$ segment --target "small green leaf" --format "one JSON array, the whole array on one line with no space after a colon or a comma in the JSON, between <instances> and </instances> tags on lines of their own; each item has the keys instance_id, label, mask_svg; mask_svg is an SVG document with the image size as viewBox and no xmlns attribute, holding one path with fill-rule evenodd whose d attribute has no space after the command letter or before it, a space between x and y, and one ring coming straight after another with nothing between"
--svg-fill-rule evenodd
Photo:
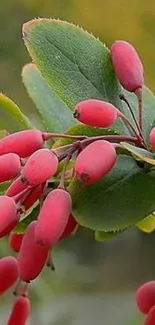
<instances>
[{"instance_id":1,"label":"small green leaf","mask_svg":"<svg viewBox=\"0 0 155 325\"><path fill-rule=\"evenodd\" d=\"M155 229L155 216L152 212L152 214L143 219L134 225L137 227L137 228L146 233L150 233L154 231Z\"/></svg>"},{"instance_id":2,"label":"small green leaf","mask_svg":"<svg viewBox=\"0 0 155 325\"><path fill-rule=\"evenodd\" d=\"M89 98L96 98L109 101L124 111L122 104L119 98L119 94L121 90L114 73L108 48L92 35L80 28L72 24L58 20L46 19L35 19L23 25L23 35L24 41L33 60L41 72L46 81L69 108L73 110L74 106L80 101ZM114 125L123 133L128 133L128 130L120 118Z\"/></svg>"},{"instance_id":3,"label":"small green leaf","mask_svg":"<svg viewBox=\"0 0 155 325\"><path fill-rule=\"evenodd\" d=\"M32 221L36 220L40 209L40 204L39 204L32 210L27 212L29 213L25 214L24 215L24 216L20 221L16 227L14 228L14 232L19 233L24 233L26 228L27 228L27 227Z\"/></svg>"},{"instance_id":4,"label":"small green leaf","mask_svg":"<svg viewBox=\"0 0 155 325\"><path fill-rule=\"evenodd\" d=\"M127 150L131 153L132 153L135 158L139 158L137 159L140 160L155 166L155 156L150 152L144 149L137 147L134 146L130 144L125 142L122 142L120 143L123 148Z\"/></svg>"},{"instance_id":5,"label":"small green leaf","mask_svg":"<svg viewBox=\"0 0 155 325\"><path fill-rule=\"evenodd\" d=\"M69 191L71 192L73 203L73 213L79 224L95 230L102 230L106 232L111 231L117 231L122 230L129 226L133 225L140 220L147 216L155 210L155 176L153 172L146 172L145 169L139 167L136 161L131 156L119 155L116 163L114 167L102 180L91 186L84 186L74 178L69 187Z\"/></svg>"},{"instance_id":6,"label":"small green leaf","mask_svg":"<svg viewBox=\"0 0 155 325\"><path fill-rule=\"evenodd\" d=\"M122 231L110 232L99 231L95 231L95 239L96 241L100 241L100 242L114 239L116 236L122 233Z\"/></svg>"},{"instance_id":7,"label":"small green leaf","mask_svg":"<svg viewBox=\"0 0 155 325\"><path fill-rule=\"evenodd\" d=\"M21 112L19 108L12 100L1 93L0 94L0 129L4 129L8 131L10 133L15 131L19 131L25 129L31 128L33 127L26 116Z\"/></svg>"},{"instance_id":8,"label":"small green leaf","mask_svg":"<svg viewBox=\"0 0 155 325\"><path fill-rule=\"evenodd\" d=\"M104 129L96 128L87 126L87 125L80 124L75 126L74 126L70 128L65 131L65 134L81 136L87 136L91 137L95 136L117 135L119 134L119 131L111 128L111 129L106 128ZM56 141L54 144L54 148L70 144L77 140L69 139L64 138L66 139L61 138L61 139Z\"/></svg>"},{"instance_id":9,"label":"small green leaf","mask_svg":"<svg viewBox=\"0 0 155 325\"><path fill-rule=\"evenodd\" d=\"M32 100L33 100L37 107L46 130L53 132L62 132L72 125L76 124L76 120L74 119L72 114L68 107L62 101L55 93L53 90L45 81L35 64L30 63L25 66L22 71L22 78L25 86Z\"/></svg>"}]
</instances>

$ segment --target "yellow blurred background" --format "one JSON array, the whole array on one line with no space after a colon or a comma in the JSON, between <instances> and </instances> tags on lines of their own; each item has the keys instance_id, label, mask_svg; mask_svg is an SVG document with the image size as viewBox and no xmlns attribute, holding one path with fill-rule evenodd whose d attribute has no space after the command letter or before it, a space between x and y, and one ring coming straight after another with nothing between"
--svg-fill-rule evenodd
<instances>
[{"instance_id":1,"label":"yellow blurred background","mask_svg":"<svg viewBox=\"0 0 155 325\"><path fill-rule=\"evenodd\" d=\"M109 325L141 325L134 301L134 295L126 294L126 290L135 291L140 282L151 279L155 273L154 253L152 248L155 243L155 238L154 234L147 236L135 230L131 230L110 243L106 244L94 243L92 232L84 231L75 238L64 242L55 254L55 259L58 266L57 277L49 272L36 283L32 285L32 295L33 301L41 304L34 314L30 324L47 325L88 325L105 323ZM21 80L21 72L22 66L31 60L22 41L21 28L23 23L36 17L51 17L69 21L81 26L98 37L109 46L115 39L123 39L132 43L137 49L145 67L145 82L155 92L154 68L155 64L155 1L128 0L1 0L0 5L0 90L12 98L25 113L31 114L32 103L27 94ZM54 300L56 292L66 294L68 298L62 296L58 302ZM1 256L9 249L2 246L1 251ZM8 311L4 312L1 308L1 316L5 318ZM114 293L105 295L109 290Z\"/></svg>"}]
</instances>

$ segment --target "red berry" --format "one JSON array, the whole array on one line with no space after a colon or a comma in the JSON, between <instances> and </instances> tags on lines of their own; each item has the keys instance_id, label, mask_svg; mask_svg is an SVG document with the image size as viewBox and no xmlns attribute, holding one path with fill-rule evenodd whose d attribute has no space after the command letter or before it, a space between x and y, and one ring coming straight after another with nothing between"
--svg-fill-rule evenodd
<instances>
[{"instance_id":1,"label":"red berry","mask_svg":"<svg viewBox=\"0 0 155 325\"><path fill-rule=\"evenodd\" d=\"M13 199L7 196L3 195L4 196L0 196L0 238L4 236L10 232L15 226L17 223L19 219L19 214L18 216L16 205Z\"/></svg>"},{"instance_id":2,"label":"red berry","mask_svg":"<svg viewBox=\"0 0 155 325\"><path fill-rule=\"evenodd\" d=\"M5 195L12 197L18 194L23 191L23 190L27 188L28 185L27 184L22 182L21 176L19 177L15 180L12 183L8 188L6 192L5 191Z\"/></svg>"},{"instance_id":3,"label":"red berry","mask_svg":"<svg viewBox=\"0 0 155 325\"><path fill-rule=\"evenodd\" d=\"M2 294L6 291L17 281L18 277L18 264L16 258L15 258L11 256L6 256L8 257L1 258L0 261L0 294Z\"/></svg>"},{"instance_id":4,"label":"red berry","mask_svg":"<svg viewBox=\"0 0 155 325\"><path fill-rule=\"evenodd\" d=\"M17 297L15 300L11 313L7 322L7 325L25 325L28 318L30 314L30 302L28 298L26 297L20 296L22 297Z\"/></svg>"},{"instance_id":5,"label":"red berry","mask_svg":"<svg viewBox=\"0 0 155 325\"><path fill-rule=\"evenodd\" d=\"M12 232L11 232L9 236L9 244L12 250L16 251L14 252L19 252L23 238L24 234L22 233L23 234L19 234Z\"/></svg>"},{"instance_id":6,"label":"red berry","mask_svg":"<svg viewBox=\"0 0 155 325\"><path fill-rule=\"evenodd\" d=\"M114 69L119 80L122 86L127 90L131 92L135 92L138 88L142 88L144 83L143 70L143 66L139 57L136 51L132 45L127 42L123 41L116 41L111 47L111 55L114 68Z\"/></svg>"},{"instance_id":7,"label":"red berry","mask_svg":"<svg viewBox=\"0 0 155 325\"><path fill-rule=\"evenodd\" d=\"M48 255L48 251L49 251L47 247L42 247L36 243L34 236L37 223L37 221L33 221L28 227L23 238L18 258L19 272L20 279L26 282L33 280L39 275L43 268L46 263Z\"/></svg>"},{"instance_id":8,"label":"red berry","mask_svg":"<svg viewBox=\"0 0 155 325\"><path fill-rule=\"evenodd\" d=\"M23 204L22 204L26 212L39 198L40 198L43 193L45 186L45 184L41 184L36 187L34 187L30 193L24 201Z\"/></svg>"},{"instance_id":9,"label":"red berry","mask_svg":"<svg viewBox=\"0 0 155 325\"><path fill-rule=\"evenodd\" d=\"M136 295L136 299L138 307L142 313L147 314L148 314L149 310L155 305L155 281L151 281L144 283L137 291Z\"/></svg>"},{"instance_id":10,"label":"red berry","mask_svg":"<svg viewBox=\"0 0 155 325\"><path fill-rule=\"evenodd\" d=\"M149 311L148 316L147 316L145 321L145 325L155 325L155 306L153 306Z\"/></svg>"},{"instance_id":11,"label":"red berry","mask_svg":"<svg viewBox=\"0 0 155 325\"><path fill-rule=\"evenodd\" d=\"M37 150L42 148L44 143L43 136L42 138L42 133L38 130L25 130L23 131L17 132L9 135L5 137L0 140L0 155L2 155L8 153L15 153L21 157L23 158L26 157L30 156L31 154Z\"/></svg>"},{"instance_id":12,"label":"red berry","mask_svg":"<svg viewBox=\"0 0 155 325\"><path fill-rule=\"evenodd\" d=\"M86 185L90 185L93 184L98 181L110 171L114 165L116 160L116 152L112 144L107 141L103 140L98 140L88 145L78 156L76 160L74 168L75 176Z\"/></svg>"},{"instance_id":13,"label":"red berry","mask_svg":"<svg viewBox=\"0 0 155 325\"><path fill-rule=\"evenodd\" d=\"M56 189L49 193L44 202L38 217L38 221L35 232L35 236L36 242L40 244L50 248L58 241L62 234L63 233L68 221L68 219L71 213L72 205L71 198L70 194L66 191L61 189Z\"/></svg>"},{"instance_id":14,"label":"red berry","mask_svg":"<svg viewBox=\"0 0 155 325\"><path fill-rule=\"evenodd\" d=\"M73 232L77 225L77 222L74 218L72 214L69 216L69 218L67 224L60 238L60 239L70 236Z\"/></svg>"},{"instance_id":15,"label":"red berry","mask_svg":"<svg viewBox=\"0 0 155 325\"><path fill-rule=\"evenodd\" d=\"M153 128L152 129L149 135L150 143L152 151L155 151L155 127Z\"/></svg>"},{"instance_id":16,"label":"red berry","mask_svg":"<svg viewBox=\"0 0 155 325\"><path fill-rule=\"evenodd\" d=\"M105 128L110 126L115 123L116 120L118 115L118 111L116 107L109 103L104 101L92 99L88 99L78 103L75 108L74 114L73 114L75 118L79 121L87 125L97 127L101 127Z\"/></svg>"},{"instance_id":17,"label":"red berry","mask_svg":"<svg viewBox=\"0 0 155 325\"><path fill-rule=\"evenodd\" d=\"M20 173L21 168L21 164L20 159L18 155L13 153L7 153L9 154L5 154L1 156L0 157L0 182L4 182L5 181L10 180L15 177Z\"/></svg>"},{"instance_id":18,"label":"red berry","mask_svg":"<svg viewBox=\"0 0 155 325\"><path fill-rule=\"evenodd\" d=\"M22 172L23 180L27 181L30 185L35 186L45 182L55 174L57 170L58 166L58 159L57 157L51 150L47 149L40 149L30 156L25 165Z\"/></svg>"}]
</instances>

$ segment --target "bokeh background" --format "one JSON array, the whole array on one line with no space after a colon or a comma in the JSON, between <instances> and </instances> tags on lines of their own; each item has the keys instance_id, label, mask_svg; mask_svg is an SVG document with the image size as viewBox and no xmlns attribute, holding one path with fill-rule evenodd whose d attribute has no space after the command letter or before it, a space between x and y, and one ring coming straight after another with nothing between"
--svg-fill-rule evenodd
<instances>
[{"instance_id":1,"label":"bokeh background","mask_svg":"<svg viewBox=\"0 0 155 325\"><path fill-rule=\"evenodd\" d=\"M65 240L54 250L54 260L56 267L56 273L46 269L40 278L31 285L30 294L32 301L32 317L29 324L48 325L81 325L85 324L94 325L106 324L111 325L142 325L142 318L137 311L134 299L134 292L140 284L155 277L155 260L154 256L155 234L146 235L135 229L130 229L110 242L104 243L98 243L94 241L92 232L80 229L75 237ZM81 26L99 38L109 46L115 39L123 39L132 43L137 49L142 59L145 69L145 76L146 84L155 92L155 4L154 0L145 1L137 0L37 0L1 0L0 7L0 90L9 96L18 104L22 111L30 116L33 109L33 105L26 92L21 80L21 70L23 65L31 60L23 43L21 33L21 27L23 23L35 17L53 17L72 22ZM13 299L12 295L6 294L0 301L0 323L4 324ZM1 239L0 248L0 256L10 252L7 242Z\"/></svg>"}]
</instances>

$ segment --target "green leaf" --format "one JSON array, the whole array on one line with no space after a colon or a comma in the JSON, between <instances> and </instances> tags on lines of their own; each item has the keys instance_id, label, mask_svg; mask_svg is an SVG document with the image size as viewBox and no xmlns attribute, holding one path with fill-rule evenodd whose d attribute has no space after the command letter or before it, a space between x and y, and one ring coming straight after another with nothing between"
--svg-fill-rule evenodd
<instances>
[{"instance_id":1,"label":"green leaf","mask_svg":"<svg viewBox=\"0 0 155 325\"><path fill-rule=\"evenodd\" d=\"M130 144L125 142L122 142L120 143L122 147L131 153L132 153L132 154L136 159L137 157L139 161L140 160L144 162L148 163L154 166L155 166L155 158L154 154L144 149L137 147L134 146Z\"/></svg>"},{"instance_id":2,"label":"green leaf","mask_svg":"<svg viewBox=\"0 0 155 325\"><path fill-rule=\"evenodd\" d=\"M155 176L153 172L147 172L142 168L139 167L137 163L131 156L119 155L115 166L102 180L91 186L84 186L74 178L69 187L69 191L71 192L73 203L73 214L79 224L95 230L102 230L106 232L122 230L129 226L133 225L137 222L151 213L155 210Z\"/></svg>"},{"instance_id":3,"label":"green leaf","mask_svg":"<svg viewBox=\"0 0 155 325\"><path fill-rule=\"evenodd\" d=\"M118 235L122 233L122 231L110 232L99 231L95 231L95 240L100 242L109 240L113 239Z\"/></svg>"},{"instance_id":4,"label":"green leaf","mask_svg":"<svg viewBox=\"0 0 155 325\"><path fill-rule=\"evenodd\" d=\"M33 209L33 210L27 212L29 213L25 214L24 215L23 217L18 224L14 229L14 232L19 233L24 233L26 228L27 228L27 227L32 221L36 220L40 209L40 204L39 204L34 208Z\"/></svg>"},{"instance_id":5,"label":"green leaf","mask_svg":"<svg viewBox=\"0 0 155 325\"><path fill-rule=\"evenodd\" d=\"M26 116L22 113L17 105L9 98L1 93L0 94L0 129L4 129L10 133L15 131L19 131L25 129L31 128L33 127Z\"/></svg>"},{"instance_id":6,"label":"green leaf","mask_svg":"<svg viewBox=\"0 0 155 325\"><path fill-rule=\"evenodd\" d=\"M92 35L80 28L72 24L58 20L46 19L35 19L23 25L23 35L25 43L33 60L41 72L46 81L69 108L73 110L76 103L87 98L97 98L109 101L124 111L124 109L119 98L119 94L121 90L114 73L108 48ZM122 133L129 133L122 121L119 118L115 125Z\"/></svg>"},{"instance_id":7,"label":"green leaf","mask_svg":"<svg viewBox=\"0 0 155 325\"><path fill-rule=\"evenodd\" d=\"M87 125L86 125L81 124L74 126L70 128L65 131L65 134L81 136L90 136L88 137L107 135L115 135L119 134L119 131L117 130L105 128L106 129L95 128L87 126ZM58 147L70 144L77 140L62 138L61 139L55 142L53 147L55 148Z\"/></svg>"},{"instance_id":8,"label":"green leaf","mask_svg":"<svg viewBox=\"0 0 155 325\"><path fill-rule=\"evenodd\" d=\"M138 229L146 233L150 233L154 231L155 229L155 216L152 212L152 214L143 219L134 225L138 228Z\"/></svg>"},{"instance_id":9,"label":"green leaf","mask_svg":"<svg viewBox=\"0 0 155 325\"><path fill-rule=\"evenodd\" d=\"M51 87L47 84L35 64L30 63L25 66L22 71L22 78L25 86L32 100L33 100L37 107L43 123L47 131L56 132L62 132L72 125L76 124L76 120L74 119L72 114L68 107L62 101L55 93Z\"/></svg>"}]
</instances>

